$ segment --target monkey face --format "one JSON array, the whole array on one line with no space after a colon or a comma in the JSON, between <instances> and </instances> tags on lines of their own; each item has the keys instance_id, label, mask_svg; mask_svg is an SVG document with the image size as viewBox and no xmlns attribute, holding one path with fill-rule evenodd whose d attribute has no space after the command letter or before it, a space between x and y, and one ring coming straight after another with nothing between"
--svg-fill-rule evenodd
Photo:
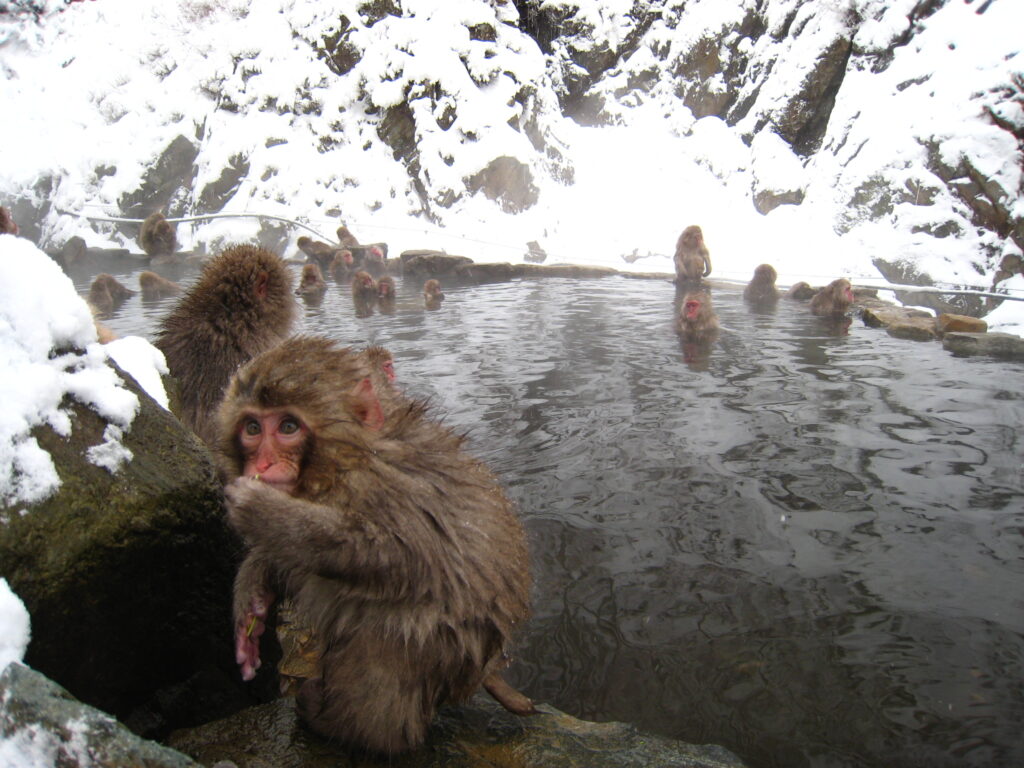
<instances>
[{"instance_id":1,"label":"monkey face","mask_svg":"<svg viewBox=\"0 0 1024 768\"><path fill-rule=\"evenodd\" d=\"M305 451L309 430L299 417L284 409L251 410L242 416L237 432L237 441L243 460L243 475L266 483L286 493L293 493L299 477L301 459Z\"/></svg>"}]
</instances>

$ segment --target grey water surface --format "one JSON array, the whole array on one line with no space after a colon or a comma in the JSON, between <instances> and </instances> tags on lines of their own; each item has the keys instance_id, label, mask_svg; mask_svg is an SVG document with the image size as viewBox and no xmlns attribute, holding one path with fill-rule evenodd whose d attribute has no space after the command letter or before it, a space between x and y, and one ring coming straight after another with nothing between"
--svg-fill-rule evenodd
<instances>
[{"instance_id":1,"label":"grey water surface","mask_svg":"<svg viewBox=\"0 0 1024 768\"><path fill-rule=\"evenodd\" d=\"M395 313L356 317L348 289L331 284L321 305L303 307L301 330L329 335L347 345L384 344L394 353L398 382L410 395L429 398L448 425L469 432L471 451L494 467L521 508L531 541L535 576L533 620L525 627L509 678L528 694L583 718L621 720L690 742L723 744L754 766L1024 766L1024 364L950 356L939 344L897 340L856 320L844 331L809 315L806 306L782 300L774 311L756 313L744 305L738 288L716 287L712 293L724 331L706 358L690 362L671 325L675 287L664 281L613 277L585 282L553 278L477 286L445 286L447 298L436 312L424 310L419 283L401 281ZM152 336L172 300L146 304L136 295L106 322L116 333ZM137 268L116 276L137 288Z\"/></svg>"}]
</instances>

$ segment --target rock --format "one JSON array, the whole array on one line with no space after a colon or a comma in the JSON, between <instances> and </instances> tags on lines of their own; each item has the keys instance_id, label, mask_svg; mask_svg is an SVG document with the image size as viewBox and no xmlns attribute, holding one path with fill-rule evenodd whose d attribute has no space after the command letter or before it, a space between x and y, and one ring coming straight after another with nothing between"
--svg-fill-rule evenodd
<instances>
[{"instance_id":1,"label":"rock","mask_svg":"<svg viewBox=\"0 0 1024 768\"><path fill-rule=\"evenodd\" d=\"M537 241L529 241L527 244L528 249L527 253L523 257L525 261L533 263L543 263L547 257L547 253Z\"/></svg>"},{"instance_id":2,"label":"rock","mask_svg":"<svg viewBox=\"0 0 1024 768\"><path fill-rule=\"evenodd\" d=\"M743 768L741 761L725 749L715 745L695 746L638 731L635 727L621 723L594 723L579 720L546 705L539 705L540 713L526 718L515 717L481 694L462 707L442 708L423 749L380 762L396 768L492 768L499 765L520 768L553 768L583 766L590 768L615 768L629 766L678 766L688 768ZM199 728L172 733L168 744L208 766L226 759L244 768L269 767L342 768L367 764L361 755L351 755L313 734L298 721L293 699L282 699Z\"/></svg>"},{"instance_id":3,"label":"rock","mask_svg":"<svg viewBox=\"0 0 1024 768\"><path fill-rule=\"evenodd\" d=\"M250 169L250 163L244 154L238 153L229 158L228 165L224 168L216 181L209 183L203 187L194 211L195 214L219 212L237 191Z\"/></svg>"},{"instance_id":4,"label":"rock","mask_svg":"<svg viewBox=\"0 0 1024 768\"><path fill-rule=\"evenodd\" d=\"M929 341L938 338L934 318L929 317L913 317L903 318L889 324L886 328L887 333L893 337L920 341Z\"/></svg>"},{"instance_id":5,"label":"rock","mask_svg":"<svg viewBox=\"0 0 1024 768\"><path fill-rule=\"evenodd\" d=\"M400 255L403 276L414 276L439 277L454 274L459 266L474 263L467 257L450 255L438 252L430 252L425 251L412 253L405 252Z\"/></svg>"},{"instance_id":6,"label":"rock","mask_svg":"<svg viewBox=\"0 0 1024 768\"><path fill-rule=\"evenodd\" d=\"M941 313L937 319L938 332L943 335L952 332L984 333L988 331L988 326L987 322L981 319L967 316L945 313Z\"/></svg>"},{"instance_id":7,"label":"rock","mask_svg":"<svg viewBox=\"0 0 1024 768\"><path fill-rule=\"evenodd\" d=\"M68 692L39 673L21 664L11 663L0 674L0 747L5 743L17 747L19 760L16 765L52 765L64 768L122 768L129 766L152 768L199 768L198 764L180 752L140 738L108 715L76 701Z\"/></svg>"},{"instance_id":8,"label":"rock","mask_svg":"<svg viewBox=\"0 0 1024 768\"><path fill-rule=\"evenodd\" d=\"M78 699L124 719L140 717L136 730L145 733L225 715L254 702L237 681L231 645L230 605L233 577L239 558L239 544L224 522L221 490L207 448L170 413L159 406L128 375L121 374L126 386L139 397L140 409L122 442L134 456L114 474L86 460L86 447L101 443L107 423L91 408L71 401L71 437L60 437L48 427L34 428L33 435L52 458L62 482L58 491L42 502L0 509L0 573L30 611L33 631L25 662L72 692Z\"/></svg>"},{"instance_id":9,"label":"rock","mask_svg":"<svg viewBox=\"0 0 1024 768\"><path fill-rule=\"evenodd\" d=\"M123 217L143 219L156 210L163 210L168 217L172 217L185 214L185 198L190 194L197 171L195 163L199 153L199 145L179 134L155 161L144 175L138 188L123 195L118 202ZM134 229L129 234L134 237Z\"/></svg>"},{"instance_id":10,"label":"rock","mask_svg":"<svg viewBox=\"0 0 1024 768\"><path fill-rule=\"evenodd\" d=\"M895 296L904 304L929 307L939 313L965 314L972 316L979 316L985 312L984 302L980 297L968 295L946 294L930 292L896 291ZM934 287L934 280L926 273L920 271L913 265L907 262L891 262L878 258L873 260L873 264L890 283Z\"/></svg>"},{"instance_id":11,"label":"rock","mask_svg":"<svg viewBox=\"0 0 1024 768\"><path fill-rule=\"evenodd\" d=\"M568 264L546 265L522 264L520 268L520 277L565 277L581 279L586 278L597 278L619 274L614 268Z\"/></svg>"},{"instance_id":12,"label":"rock","mask_svg":"<svg viewBox=\"0 0 1024 768\"><path fill-rule=\"evenodd\" d=\"M897 306L889 304L872 302L871 305L861 307L861 317L865 324L871 327L889 327L896 324L906 324L915 319L923 319L934 326L934 316L922 310ZM934 337L934 329L931 337Z\"/></svg>"},{"instance_id":13,"label":"rock","mask_svg":"<svg viewBox=\"0 0 1024 768\"><path fill-rule=\"evenodd\" d=\"M982 355L1015 360L1024 360L1024 338L1015 335L1002 333L980 333L950 332L943 337L943 347L956 356L973 356Z\"/></svg>"},{"instance_id":14,"label":"rock","mask_svg":"<svg viewBox=\"0 0 1024 768\"><path fill-rule=\"evenodd\" d=\"M534 184L530 168L519 160L508 156L502 156L494 159L483 169L465 180L467 190L471 195L481 190L487 198L498 203L502 210L508 213L517 213L533 206L538 201L539 191Z\"/></svg>"}]
</instances>

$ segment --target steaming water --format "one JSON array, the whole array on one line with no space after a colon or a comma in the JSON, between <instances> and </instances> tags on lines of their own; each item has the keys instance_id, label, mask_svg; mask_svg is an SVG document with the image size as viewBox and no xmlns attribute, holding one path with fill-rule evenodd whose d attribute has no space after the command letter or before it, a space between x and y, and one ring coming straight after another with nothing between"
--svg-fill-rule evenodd
<instances>
[{"instance_id":1,"label":"steaming water","mask_svg":"<svg viewBox=\"0 0 1024 768\"><path fill-rule=\"evenodd\" d=\"M704 364L687 364L671 324L674 289L668 282L608 278L582 282L552 279L453 289L439 311L424 311L418 285L400 283L396 313L356 318L347 291L332 285L321 306L304 308L303 328L353 344L381 343L393 350L400 384L412 395L431 398L449 425L470 431L472 451L497 470L522 509L531 540L535 571L534 614L509 677L529 694L583 718L620 720L694 743L723 743L754 766L984 766L1024 764L1024 402L1024 365L953 357L936 344L896 340L855 320L845 336L807 314L806 306L782 301L773 313L752 313L734 288L716 287L713 298L725 332ZM134 296L108 323L116 332L151 336L169 302L145 305ZM134 272L117 275L128 285L138 285Z\"/></svg>"}]
</instances>

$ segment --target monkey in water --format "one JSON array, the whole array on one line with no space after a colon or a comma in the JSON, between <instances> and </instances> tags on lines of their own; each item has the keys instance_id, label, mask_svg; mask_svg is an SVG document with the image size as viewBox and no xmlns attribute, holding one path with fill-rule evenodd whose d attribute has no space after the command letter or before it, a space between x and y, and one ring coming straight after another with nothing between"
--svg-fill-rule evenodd
<instances>
[{"instance_id":1,"label":"monkey in water","mask_svg":"<svg viewBox=\"0 0 1024 768\"><path fill-rule=\"evenodd\" d=\"M353 277L351 285L352 295L354 300L368 302L373 300L377 294L377 287L373 278L368 272L360 270Z\"/></svg>"},{"instance_id":2,"label":"monkey in water","mask_svg":"<svg viewBox=\"0 0 1024 768\"><path fill-rule=\"evenodd\" d=\"M292 277L282 259L267 250L251 245L235 245L225 250L208 262L197 280L162 321L155 344L164 353L170 374L179 382L181 389L181 420L211 447L216 440L217 432L215 413L225 388L239 366L289 335L296 312L296 301L292 291Z\"/></svg>"},{"instance_id":3,"label":"monkey in water","mask_svg":"<svg viewBox=\"0 0 1024 768\"><path fill-rule=\"evenodd\" d=\"M677 316L676 328L678 333L687 341L714 341L717 336L719 329L718 319L712 305L710 294L706 291L701 290L687 293L684 298Z\"/></svg>"},{"instance_id":4,"label":"monkey in water","mask_svg":"<svg viewBox=\"0 0 1024 768\"><path fill-rule=\"evenodd\" d=\"M161 276L155 272L149 271L144 271L139 274L139 283L143 299L150 300L155 300L180 294L183 290L179 284Z\"/></svg>"},{"instance_id":5,"label":"monkey in water","mask_svg":"<svg viewBox=\"0 0 1024 768\"><path fill-rule=\"evenodd\" d=\"M109 315L135 292L129 289L108 273L100 273L94 279L90 287L88 302L102 315Z\"/></svg>"},{"instance_id":6,"label":"monkey in water","mask_svg":"<svg viewBox=\"0 0 1024 768\"><path fill-rule=\"evenodd\" d=\"M150 257L159 260L167 260L172 257L177 248L177 243L175 229L166 219L161 212L154 212L144 220L141 226L138 242L143 251Z\"/></svg>"},{"instance_id":7,"label":"monkey in water","mask_svg":"<svg viewBox=\"0 0 1024 768\"><path fill-rule=\"evenodd\" d=\"M420 746L439 704L464 701L482 686L506 707L523 715L533 711L532 702L501 679L514 632L529 616L530 575L525 535L513 505L489 469L464 451L464 438L428 416L426 404L406 398L386 382L390 375L378 362L391 356L350 351L323 337L293 337L250 361L233 378L219 412L218 466L225 481L229 523L244 539L248 551L235 581L234 616L236 655L244 679L252 679L260 665L259 639L275 598L288 600L297 619L319 642L318 675L303 683L297 697L298 714L309 727L327 738L379 753L394 754Z\"/></svg>"},{"instance_id":8,"label":"monkey in water","mask_svg":"<svg viewBox=\"0 0 1024 768\"><path fill-rule=\"evenodd\" d=\"M314 261L303 265L299 285L295 293L307 301L321 299L326 291L327 287L319 267Z\"/></svg>"},{"instance_id":9,"label":"monkey in water","mask_svg":"<svg viewBox=\"0 0 1024 768\"><path fill-rule=\"evenodd\" d=\"M845 278L838 278L823 288L811 299L810 310L813 314L821 316L842 315L851 307L855 300L850 281Z\"/></svg>"},{"instance_id":10,"label":"monkey in water","mask_svg":"<svg viewBox=\"0 0 1024 768\"><path fill-rule=\"evenodd\" d=\"M300 236L297 240L297 246L307 257L307 262L314 263L322 270L328 269L334 259L338 249L334 246L328 244L321 241L314 240L307 236Z\"/></svg>"},{"instance_id":11,"label":"monkey in water","mask_svg":"<svg viewBox=\"0 0 1024 768\"><path fill-rule=\"evenodd\" d=\"M432 278L425 281L423 291L425 307L430 310L435 310L439 308L444 298L440 282L436 279Z\"/></svg>"},{"instance_id":12,"label":"monkey in water","mask_svg":"<svg viewBox=\"0 0 1024 768\"><path fill-rule=\"evenodd\" d=\"M777 273L773 266L766 263L756 267L753 277L744 290L744 299L750 304L763 306L772 305L777 302L779 295L776 285Z\"/></svg>"},{"instance_id":13,"label":"monkey in water","mask_svg":"<svg viewBox=\"0 0 1024 768\"><path fill-rule=\"evenodd\" d=\"M699 284L702 278L708 276L711 271L711 264L709 251L705 245L701 228L695 224L684 229L677 241L674 259L677 283Z\"/></svg>"}]
</instances>

